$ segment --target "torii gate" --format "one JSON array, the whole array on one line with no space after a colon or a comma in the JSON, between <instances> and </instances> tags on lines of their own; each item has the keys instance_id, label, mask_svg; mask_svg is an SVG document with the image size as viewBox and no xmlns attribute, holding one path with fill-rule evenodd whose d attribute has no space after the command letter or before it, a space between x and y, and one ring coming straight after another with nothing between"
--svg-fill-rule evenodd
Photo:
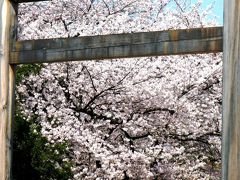
<instances>
[{"instance_id":1,"label":"torii gate","mask_svg":"<svg viewBox=\"0 0 240 180\"><path fill-rule=\"evenodd\" d=\"M182 30L165 31L110 35L61 39L38 40L22 41L16 41L17 21L17 3L39 1L37 0L0 0L0 180L6 180L11 179L11 153L12 149L11 140L11 132L13 116L15 68L16 64L31 63L40 63L57 62L75 60L86 60L130 57L153 56L203 53L224 52L223 75L223 118L222 163L222 179L227 180L240 180L240 0L225 0L224 33L222 27L202 28Z\"/></svg>"}]
</instances>

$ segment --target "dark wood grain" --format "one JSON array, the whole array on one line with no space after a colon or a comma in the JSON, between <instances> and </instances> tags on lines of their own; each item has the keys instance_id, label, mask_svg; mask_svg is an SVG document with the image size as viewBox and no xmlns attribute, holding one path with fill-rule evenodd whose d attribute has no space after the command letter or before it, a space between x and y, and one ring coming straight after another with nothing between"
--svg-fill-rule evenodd
<instances>
[{"instance_id":1,"label":"dark wood grain","mask_svg":"<svg viewBox=\"0 0 240 180\"><path fill-rule=\"evenodd\" d=\"M209 28L202 28L166 31L149 32L122 34L118 34L97 36L93 36L73 38L48 39L42 40L19 41L11 45L10 63L13 64L38 63L63 62L67 61L90 60L101 59L124 58L137 57L152 56L173 55L186 54L205 53L222 52L222 27L211 27Z\"/></svg>"}]
</instances>

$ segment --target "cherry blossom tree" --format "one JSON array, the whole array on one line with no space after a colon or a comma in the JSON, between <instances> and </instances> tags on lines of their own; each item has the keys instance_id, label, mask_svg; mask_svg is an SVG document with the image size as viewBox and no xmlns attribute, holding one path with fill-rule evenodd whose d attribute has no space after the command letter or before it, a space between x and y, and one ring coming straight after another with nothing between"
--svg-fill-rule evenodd
<instances>
[{"instance_id":1,"label":"cherry blossom tree","mask_svg":"<svg viewBox=\"0 0 240 180\"><path fill-rule=\"evenodd\" d=\"M220 179L221 151L221 82L222 54L202 55L196 55L154 57L60 63L46 64L38 75L32 75L23 81L17 88L18 98L22 105L22 110L27 120L35 116L42 127L42 134L52 143L68 141L71 154L64 161L74 160L75 164L73 169L75 179L207 179ZM211 26L217 25L214 20L209 21L210 8L206 10L201 10L201 0L194 4L186 0L87 0L58 0L47 2L21 4L19 8L19 39L29 39L84 36L118 33L148 31Z\"/></svg>"}]
</instances>

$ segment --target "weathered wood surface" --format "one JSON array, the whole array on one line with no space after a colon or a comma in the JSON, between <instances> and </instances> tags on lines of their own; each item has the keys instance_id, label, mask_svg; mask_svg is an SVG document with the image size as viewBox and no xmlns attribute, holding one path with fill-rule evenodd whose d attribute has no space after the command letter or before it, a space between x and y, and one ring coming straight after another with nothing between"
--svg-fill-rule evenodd
<instances>
[{"instance_id":1,"label":"weathered wood surface","mask_svg":"<svg viewBox=\"0 0 240 180\"><path fill-rule=\"evenodd\" d=\"M9 65L9 41L14 38L12 35L15 34L14 27L16 16L14 9L12 5L9 0L0 0L0 14L1 12L0 19L0 180L7 180L11 178L11 152L12 146L11 137L12 123L13 113L13 109L14 79L15 78L14 71L14 66Z\"/></svg>"},{"instance_id":2,"label":"weathered wood surface","mask_svg":"<svg viewBox=\"0 0 240 180\"><path fill-rule=\"evenodd\" d=\"M148 32L124 34L120 34L96 36L90 36L74 38L49 39L41 40L18 41L12 45L10 63L13 64L38 63L45 63L66 61L85 60L106 59L151 56L173 55L186 54L203 53L222 52L222 27L211 27L209 28L201 28L180 30L176 30L152 32Z\"/></svg>"},{"instance_id":3,"label":"weathered wood surface","mask_svg":"<svg viewBox=\"0 0 240 180\"><path fill-rule=\"evenodd\" d=\"M222 153L222 179L227 180L240 180L240 0L225 0L224 9L224 53L223 76L223 130Z\"/></svg>"}]
</instances>

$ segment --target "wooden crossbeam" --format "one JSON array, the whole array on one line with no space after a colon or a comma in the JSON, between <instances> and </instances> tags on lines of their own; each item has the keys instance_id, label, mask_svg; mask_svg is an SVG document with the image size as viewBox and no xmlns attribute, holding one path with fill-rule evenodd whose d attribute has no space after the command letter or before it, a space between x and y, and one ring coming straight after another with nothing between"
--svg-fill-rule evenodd
<instances>
[{"instance_id":1,"label":"wooden crossbeam","mask_svg":"<svg viewBox=\"0 0 240 180\"><path fill-rule=\"evenodd\" d=\"M212 27L208 28L201 28L191 29L175 30L151 32L132 33L126 34L119 34L95 36L91 36L72 38L49 39L39 40L17 41L11 45L10 64L42 63L61 62L66 61L89 60L137 57L171 55L188 54L201 53L208 53L221 52L223 48L222 27Z\"/></svg>"}]
</instances>

